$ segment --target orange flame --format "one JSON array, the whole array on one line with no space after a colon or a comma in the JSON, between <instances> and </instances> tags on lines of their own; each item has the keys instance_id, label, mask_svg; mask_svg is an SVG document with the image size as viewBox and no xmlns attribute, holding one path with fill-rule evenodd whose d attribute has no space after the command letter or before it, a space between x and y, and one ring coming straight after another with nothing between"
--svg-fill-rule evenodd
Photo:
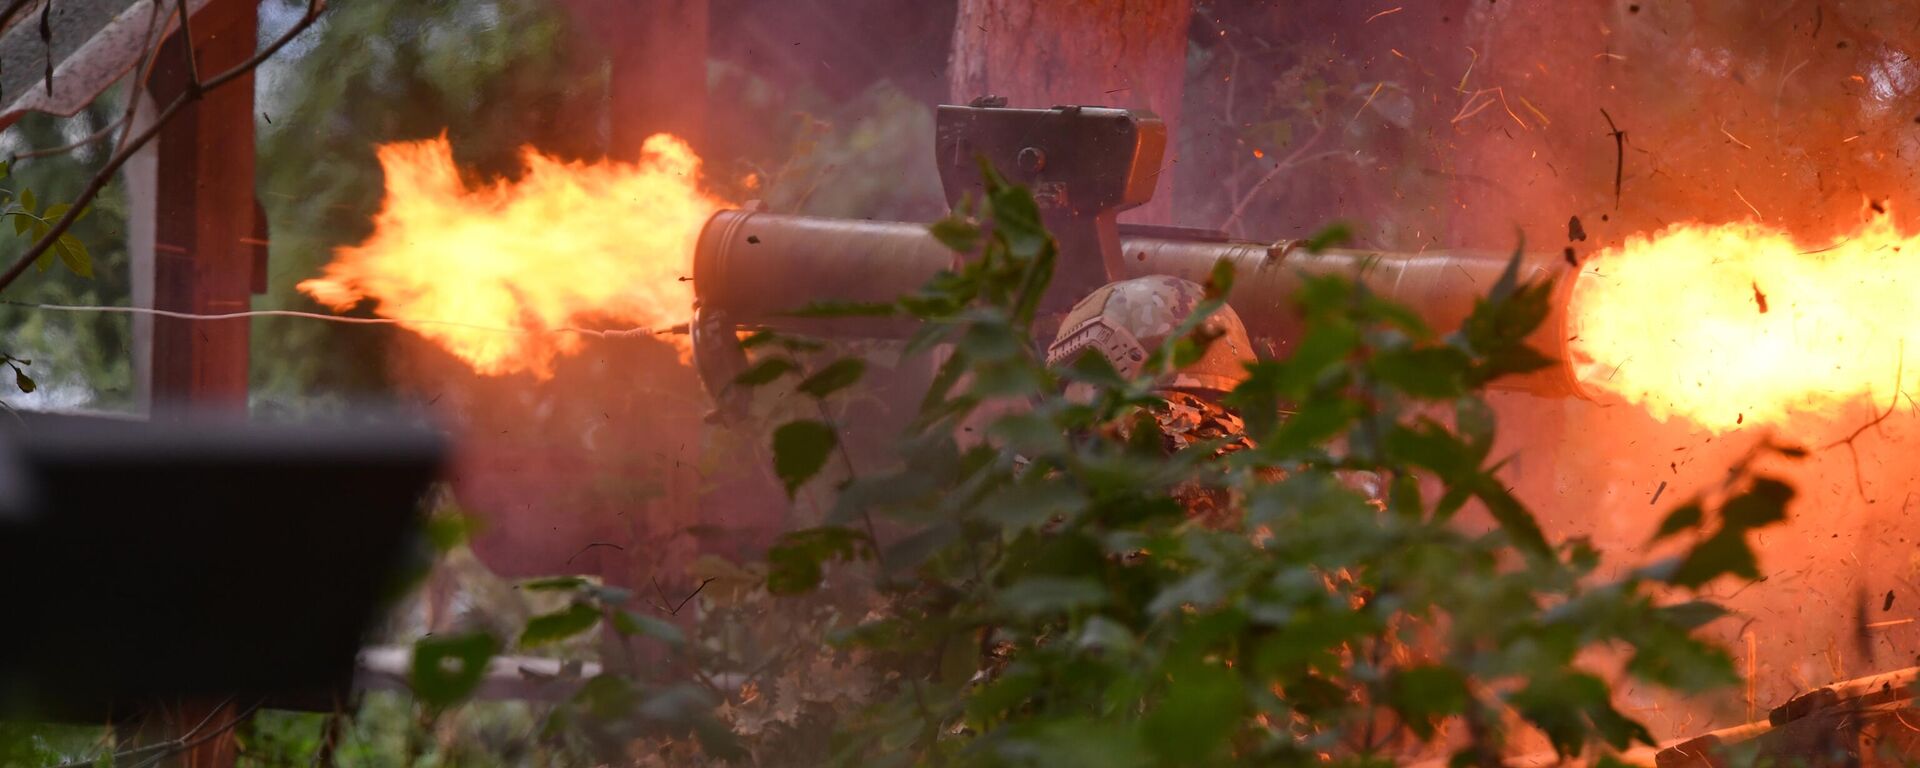
<instances>
[{"instance_id":1,"label":"orange flame","mask_svg":"<svg viewBox=\"0 0 1920 768\"><path fill-rule=\"evenodd\" d=\"M679 138L660 133L645 140L639 162L565 162L525 148L523 176L472 187L462 181L446 138L382 145L377 154L385 174L386 197L372 236L359 245L339 248L321 277L300 282L300 291L339 312L372 298L374 311L443 346L484 375L528 373L542 379L552 377L555 358L583 347L579 324L610 321L653 329L689 320L694 293L687 278L698 234L706 220L725 204L699 189L700 158Z\"/></svg>"},{"instance_id":2,"label":"orange flame","mask_svg":"<svg viewBox=\"0 0 1920 768\"><path fill-rule=\"evenodd\" d=\"M1917 367L1906 365L1907 339L1920 340L1920 236L1904 235L1883 213L1829 245L1804 245L1782 231L1759 223L1677 224L1651 236L1638 236L1587 261L1572 289L1568 311L1571 360L1582 385L1638 405L1663 422L1679 416L1719 433L1757 424L1784 428L1806 418L1829 422L1849 405L1867 401L1882 405Z\"/></svg>"}]
</instances>

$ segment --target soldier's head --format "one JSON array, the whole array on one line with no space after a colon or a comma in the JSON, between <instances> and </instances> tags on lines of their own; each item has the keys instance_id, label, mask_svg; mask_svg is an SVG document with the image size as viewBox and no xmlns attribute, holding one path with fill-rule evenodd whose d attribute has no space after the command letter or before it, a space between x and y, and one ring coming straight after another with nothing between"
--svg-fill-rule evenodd
<instances>
[{"instance_id":1,"label":"soldier's head","mask_svg":"<svg viewBox=\"0 0 1920 768\"><path fill-rule=\"evenodd\" d=\"M1058 334L1046 353L1048 365L1068 365L1090 350L1102 355L1123 376L1139 375L1149 356L1186 321L1205 297L1203 288L1194 282L1167 276L1149 276L1110 283L1094 291L1075 305L1063 321ZM1246 363L1256 360L1247 332L1235 311L1224 306L1203 321L1198 334L1213 339L1199 359L1159 377L1155 388L1217 399L1247 378Z\"/></svg>"}]
</instances>

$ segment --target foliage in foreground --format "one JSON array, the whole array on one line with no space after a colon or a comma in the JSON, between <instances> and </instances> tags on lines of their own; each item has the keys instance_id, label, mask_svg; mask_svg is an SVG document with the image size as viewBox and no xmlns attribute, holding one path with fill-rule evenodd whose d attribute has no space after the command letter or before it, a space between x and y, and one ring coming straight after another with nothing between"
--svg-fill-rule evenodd
<instances>
[{"instance_id":1,"label":"foliage in foreground","mask_svg":"<svg viewBox=\"0 0 1920 768\"><path fill-rule=\"evenodd\" d=\"M1066 370L1046 370L1028 339L1055 252L1025 191L995 183L987 191L990 231L959 217L935 225L936 236L978 259L897 305L851 311L907 313L926 321L914 347L950 346L898 466L848 481L826 526L790 533L769 557L773 592L805 592L838 575L825 564L860 560L890 600L886 613L835 638L898 671L875 705L844 724L839 757L853 763L1138 764L1361 762L1435 752L1490 765L1520 722L1539 730L1562 755L1652 743L1647 729L1613 706L1608 681L1575 661L1601 648L1619 651L1628 677L1688 693L1736 681L1728 655L1688 634L1723 611L1706 601L1659 605L1655 590L1697 588L1721 576L1758 577L1746 533L1782 521L1791 488L1736 466L1720 499L1695 499L1671 513L1656 538L1683 537L1678 554L1609 580L1597 578L1598 553L1582 540L1554 544L1496 476L1493 412L1476 394L1488 381L1550 364L1524 342L1549 311L1550 285L1518 283L1516 261L1458 333L1440 339L1413 314L1341 276L1310 276L1297 299L1307 331L1286 359L1258 363L1227 401L1240 410L1258 447L1217 458L1205 442L1168 455L1145 410L1157 405L1147 379L1122 380L1095 355ZM802 421L779 429L821 436L777 454L794 483L825 463L832 430ZM1173 496L1195 486L1226 494L1239 514L1225 527L1194 522ZM1148 375L1191 358L1209 340L1194 332L1175 336L1148 365ZM1233 274L1222 266L1189 329L1226 300ZM1356 476L1377 477L1384 489L1374 498L1354 487ZM1059 395L1069 381L1092 388L1091 401Z\"/></svg>"},{"instance_id":2,"label":"foliage in foreground","mask_svg":"<svg viewBox=\"0 0 1920 768\"><path fill-rule=\"evenodd\" d=\"M605 626L625 650L662 663L589 679L574 703L555 709L543 733L604 759L718 758L748 764L1120 765L1369 763L1426 756L1487 765L1529 728L1565 755L1651 743L1647 729L1614 706L1603 658L1633 679L1685 693L1735 681L1729 656L1689 634L1724 612L1705 600L1662 605L1653 595L1695 589L1723 576L1757 577L1747 533L1782 520L1792 489L1739 465L1716 495L1682 504L1658 530L1672 556L1606 579L1586 541L1552 542L1496 477L1493 412L1476 394L1490 380L1549 364L1523 342L1548 311L1549 285L1519 283L1512 268L1456 334L1439 338L1414 315L1341 276L1309 277L1298 300L1307 332L1286 359L1258 363L1231 397L1257 447L1220 456L1206 440L1174 451L1152 417L1151 374L1194 357L1210 340L1195 328L1231 293L1232 271L1216 270L1205 307L1130 381L1093 355L1062 371L1045 368L1031 338L1056 251L1027 192L990 179L982 225L963 213L933 225L935 236L974 259L896 304L814 308L814 314L908 315L922 322L907 351L945 355L893 466L855 470L828 419L794 419L773 429L774 469L795 493L837 459L848 473L821 525L790 532L754 570L706 563L719 587L694 602L706 615L688 631L667 621L679 612L581 579L526 584L573 595L571 604L529 622L517 642L534 647ZM738 386L793 387L789 396L827 401L859 380L859 359L822 360L816 343L764 332L747 340L759 358ZM444 670L473 670L498 647L489 636L423 640L422 655L463 660L417 666L416 694L433 712L462 700L472 683ZM1198 491L1228 502L1231 520L1203 525L1177 501Z\"/></svg>"}]
</instances>

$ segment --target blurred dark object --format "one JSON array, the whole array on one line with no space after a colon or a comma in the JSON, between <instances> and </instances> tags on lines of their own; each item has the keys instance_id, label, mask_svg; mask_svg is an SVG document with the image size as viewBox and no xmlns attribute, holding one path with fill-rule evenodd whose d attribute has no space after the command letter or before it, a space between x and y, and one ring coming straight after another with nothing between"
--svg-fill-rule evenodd
<instances>
[{"instance_id":1,"label":"blurred dark object","mask_svg":"<svg viewBox=\"0 0 1920 768\"><path fill-rule=\"evenodd\" d=\"M21 414L0 417L0 591L10 619L0 637L0 701L13 714L97 722L136 711L144 702L181 696L267 701L276 706L324 705L349 691L357 652L368 628L423 560L421 498L437 474L445 448L436 431L387 419L352 425L298 426L248 424L226 416L153 423L98 417Z\"/></svg>"}]
</instances>

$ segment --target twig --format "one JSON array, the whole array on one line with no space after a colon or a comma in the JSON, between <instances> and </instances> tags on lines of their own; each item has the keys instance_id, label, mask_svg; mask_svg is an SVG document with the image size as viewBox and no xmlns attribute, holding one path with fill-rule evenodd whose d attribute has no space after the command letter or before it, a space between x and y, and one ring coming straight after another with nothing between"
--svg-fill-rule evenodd
<instances>
[{"instance_id":1,"label":"twig","mask_svg":"<svg viewBox=\"0 0 1920 768\"><path fill-rule=\"evenodd\" d=\"M9 162L60 155L110 137L122 124L121 119L115 119L88 136L68 144L50 148L35 150L14 154L9 157Z\"/></svg>"},{"instance_id":2,"label":"twig","mask_svg":"<svg viewBox=\"0 0 1920 768\"><path fill-rule=\"evenodd\" d=\"M1624 140L1625 132L1619 129L1607 111L1602 107L1600 110L1609 125L1610 133L1616 144L1616 168L1614 188L1616 199L1615 211L1619 210L1622 195L1624 163Z\"/></svg>"},{"instance_id":3,"label":"twig","mask_svg":"<svg viewBox=\"0 0 1920 768\"><path fill-rule=\"evenodd\" d=\"M1862 425L1846 438L1824 446L1820 450L1826 450L1843 444L1848 447L1852 457L1857 491L1862 499L1865 499L1864 484L1855 441L1867 430L1878 426L1889 417L1897 405L1898 400L1902 393L1901 382L1903 378L1904 354L1904 342L1902 342L1896 369L1894 393L1886 410L1879 413L1876 417Z\"/></svg>"},{"instance_id":4,"label":"twig","mask_svg":"<svg viewBox=\"0 0 1920 768\"><path fill-rule=\"evenodd\" d=\"M156 756L137 768L150 768L175 754L189 751L198 746L226 734L242 723L247 721L261 706L261 702L255 702L220 726L208 732L192 738L184 736L174 742L176 746L165 754Z\"/></svg>"},{"instance_id":5,"label":"twig","mask_svg":"<svg viewBox=\"0 0 1920 768\"><path fill-rule=\"evenodd\" d=\"M1765 217L1761 213L1757 207L1747 200L1737 187L1731 187L1732 190L1736 197L1752 211L1757 219L1764 221Z\"/></svg>"},{"instance_id":6,"label":"twig","mask_svg":"<svg viewBox=\"0 0 1920 768\"><path fill-rule=\"evenodd\" d=\"M52 1L48 0L41 8L38 31L43 47L44 83L48 95L51 96L53 89L53 78L54 70L52 62L52 55L53 45L50 21L50 16Z\"/></svg>"},{"instance_id":7,"label":"twig","mask_svg":"<svg viewBox=\"0 0 1920 768\"><path fill-rule=\"evenodd\" d=\"M333 768L337 764L335 759L340 743L345 717L336 703L336 709L329 713L323 721L319 744L310 760L310 768Z\"/></svg>"},{"instance_id":8,"label":"twig","mask_svg":"<svg viewBox=\"0 0 1920 768\"><path fill-rule=\"evenodd\" d=\"M4 32L18 14L35 0L12 0L4 10L0 10L0 34Z\"/></svg>"},{"instance_id":9,"label":"twig","mask_svg":"<svg viewBox=\"0 0 1920 768\"><path fill-rule=\"evenodd\" d=\"M179 16L180 29L179 34L183 44L189 75L189 91L200 89L200 81L197 57L190 20L191 13L186 4L186 0L176 0Z\"/></svg>"},{"instance_id":10,"label":"twig","mask_svg":"<svg viewBox=\"0 0 1920 768\"><path fill-rule=\"evenodd\" d=\"M1350 122L1356 121L1361 117L1365 110L1373 101L1384 86L1384 81L1379 81L1374 87L1367 98L1357 110Z\"/></svg>"},{"instance_id":11,"label":"twig","mask_svg":"<svg viewBox=\"0 0 1920 768\"><path fill-rule=\"evenodd\" d=\"M717 577L708 577L702 581L700 585L671 609L668 611L672 615L677 615L682 608L699 594L709 584L717 579Z\"/></svg>"},{"instance_id":12,"label":"twig","mask_svg":"<svg viewBox=\"0 0 1920 768\"><path fill-rule=\"evenodd\" d=\"M1229 216L1221 226L1221 230L1229 230L1242 216L1257 194L1283 171L1301 162L1305 152L1316 144L1328 130L1328 124L1323 121L1311 136L1284 159L1279 162L1248 190L1237 201Z\"/></svg>"},{"instance_id":13,"label":"twig","mask_svg":"<svg viewBox=\"0 0 1920 768\"><path fill-rule=\"evenodd\" d=\"M583 547L568 558L565 564L571 564L578 555L583 553L596 547L610 547L624 552L624 548L616 544L609 542L592 542Z\"/></svg>"},{"instance_id":14,"label":"twig","mask_svg":"<svg viewBox=\"0 0 1920 768\"><path fill-rule=\"evenodd\" d=\"M230 703L230 698L212 709L203 720L186 733L173 739L111 754L111 764L117 765L137 758L140 762L131 764L133 768L151 768L173 756L187 751L223 735L247 720L261 706L261 702L254 703L228 721L211 730L201 733L216 714ZM52 768L92 768L100 763L100 756L86 760L59 764Z\"/></svg>"},{"instance_id":15,"label":"twig","mask_svg":"<svg viewBox=\"0 0 1920 768\"><path fill-rule=\"evenodd\" d=\"M205 81L197 81L162 110L151 125L123 145L92 179L57 223L43 236L22 254L0 277L0 291L4 289L20 277L28 267L49 251L62 235L66 233L123 165L138 151L158 136L161 129L185 106L200 99L204 94L250 73L263 62L277 53L316 21L324 6L321 0L308 0L307 10L285 33L241 63Z\"/></svg>"}]
</instances>

